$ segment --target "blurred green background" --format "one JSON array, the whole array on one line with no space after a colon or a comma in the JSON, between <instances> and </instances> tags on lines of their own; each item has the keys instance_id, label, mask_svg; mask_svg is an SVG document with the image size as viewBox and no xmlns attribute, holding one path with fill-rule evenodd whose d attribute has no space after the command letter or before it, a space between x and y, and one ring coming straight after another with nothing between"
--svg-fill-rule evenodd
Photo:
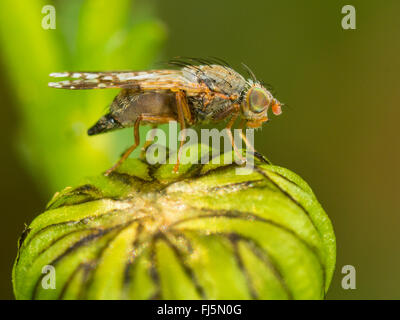
<instances>
[{"instance_id":1,"label":"blurred green background","mask_svg":"<svg viewBox=\"0 0 400 320\"><path fill-rule=\"evenodd\" d=\"M281 116L274 119L255 135L256 148L274 162L299 174L309 183L333 222L337 238L337 269L328 295L328 299L400 299L400 253L398 249L400 214L397 200L400 154L398 141L400 52L400 2L396 0L378 1L301 1L233 0L227 1L87 0L50 1L30 0L19 1L1 0L0 5L0 93L2 117L1 134L3 153L1 160L1 198L3 220L0 232L1 263L0 268L0 298L12 299L11 270L16 253L16 241L23 229L41 211L54 192L77 181L84 175L96 174L108 168L132 141L131 129L89 138L85 132L103 113L117 91L113 90L75 92L47 88L49 72L70 70L144 69L156 66L156 62L177 56L220 57L238 67L242 61L251 67L259 78L274 86L279 100L288 104ZM347 4L355 5L357 15L357 30L343 30L341 26L341 8ZM348 264L355 266L357 273L357 290L341 289L342 267ZM44 30L41 25L43 5L53 4L56 9L56 30Z\"/></svg>"}]
</instances>

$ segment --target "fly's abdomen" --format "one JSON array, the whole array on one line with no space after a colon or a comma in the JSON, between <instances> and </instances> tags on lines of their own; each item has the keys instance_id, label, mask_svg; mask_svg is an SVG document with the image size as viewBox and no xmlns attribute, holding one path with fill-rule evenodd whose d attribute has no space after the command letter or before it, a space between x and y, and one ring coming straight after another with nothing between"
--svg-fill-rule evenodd
<instances>
[{"instance_id":1,"label":"fly's abdomen","mask_svg":"<svg viewBox=\"0 0 400 320\"><path fill-rule=\"evenodd\" d=\"M172 118L176 118L176 103L175 94L168 92L148 92L144 93L133 90L122 90L115 98L110 107L110 112L98 120L96 124L88 130L88 135L94 135L114 130L121 128L132 127L140 115L150 115L154 117L159 117L159 116Z\"/></svg>"},{"instance_id":2,"label":"fly's abdomen","mask_svg":"<svg viewBox=\"0 0 400 320\"><path fill-rule=\"evenodd\" d=\"M111 106L110 110L115 119L125 127L133 125L133 124L139 116L143 114L155 116L168 116L173 117L176 113L176 103L175 94L168 92L152 92L142 93L132 92L129 90L123 90L115 99Z\"/></svg>"}]
</instances>

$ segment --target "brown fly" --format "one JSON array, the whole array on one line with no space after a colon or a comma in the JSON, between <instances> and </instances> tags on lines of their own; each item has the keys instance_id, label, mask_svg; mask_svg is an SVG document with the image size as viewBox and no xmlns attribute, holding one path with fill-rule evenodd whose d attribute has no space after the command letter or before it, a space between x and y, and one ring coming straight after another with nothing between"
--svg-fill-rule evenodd
<instances>
[{"instance_id":1,"label":"brown fly","mask_svg":"<svg viewBox=\"0 0 400 320\"><path fill-rule=\"evenodd\" d=\"M122 89L112 102L109 112L98 120L96 124L88 130L88 135L94 135L122 128L133 127L134 135L134 143L122 156L118 162L105 173L107 175L120 166L139 145L139 125L144 124L150 124L154 126L172 121L178 121L182 131L187 126L210 123L216 123L229 118L226 128L233 147L237 153L231 129L237 118L241 117L240 130L244 127L257 128L269 119L267 113L270 106L274 115L279 115L281 111L281 104L255 77L251 70L246 67L251 77L247 80L221 60L211 59L207 60L188 58L171 60L170 64L181 68L177 70L170 69L142 71L80 72L73 72L51 73L50 77L68 77L77 80L67 80L49 83L49 87L65 89L95 89L118 88ZM175 172L179 167L179 153L178 160L175 166ZM184 136L180 144L179 151L184 144ZM243 140L248 143L242 133Z\"/></svg>"}]
</instances>

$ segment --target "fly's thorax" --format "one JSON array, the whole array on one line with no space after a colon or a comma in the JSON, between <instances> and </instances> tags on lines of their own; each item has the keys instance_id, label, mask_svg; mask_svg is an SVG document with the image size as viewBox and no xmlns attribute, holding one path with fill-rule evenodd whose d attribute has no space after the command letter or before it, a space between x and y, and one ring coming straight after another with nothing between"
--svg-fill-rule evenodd
<instances>
[{"instance_id":1,"label":"fly's thorax","mask_svg":"<svg viewBox=\"0 0 400 320\"><path fill-rule=\"evenodd\" d=\"M238 73L232 69L228 67L219 65L200 65L195 68L191 67L187 67L182 69L182 73L185 78L189 81L201 84L204 83L211 91L220 92L229 95L238 95L247 85L246 81L243 76Z\"/></svg>"},{"instance_id":2,"label":"fly's thorax","mask_svg":"<svg viewBox=\"0 0 400 320\"><path fill-rule=\"evenodd\" d=\"M226 98L222 98L219 94L230 97L233 96L240 96L247 86L247 81L238 73L229 67L213 64L211 65L199 65L195 67L189 66L182 69L182 74L188 81L200 84L205 85L208 90L200 94L198 93L192 94L188 91L188 100L197 123L199 124L203 124L211 122L217 122L229 115L227 113L234 101ZM227 116L223 117L224 113ZM214 93L219 93L215 95Z\"/></svg>"},{"instance_id":3,"label":"fly's thorax","mask_svg":"<svg viewBox=\"0 0 400 320\"><path fill-rule=\"evenodd\" d=\"M227 100L219 96L215 96L209 101L205 104L204 97L195 96L188 98L189 105L194 116L196 124L206 124L218 122L225 119L229 115L229 111L233 103L231 100Z\"/></svg>"}]
</instances>

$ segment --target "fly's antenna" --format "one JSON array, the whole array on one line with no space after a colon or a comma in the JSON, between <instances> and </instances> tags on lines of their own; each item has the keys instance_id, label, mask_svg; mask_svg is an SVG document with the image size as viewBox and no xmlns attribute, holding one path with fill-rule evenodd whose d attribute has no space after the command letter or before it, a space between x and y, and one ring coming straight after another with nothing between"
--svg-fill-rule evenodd
<instances>
[{"instance_id":1,"label":"fly's antenna","mask_svg":"<svg viewBox=\"0 0 400 320\"><path fill-rule=\"evenodd\" d=\"M246 70L251 77L253 81L254 82L258 82L258 81L254 73L246 64L242 62L241 65L242 63L242 65Z\"/></svg>"}]
</instances>

